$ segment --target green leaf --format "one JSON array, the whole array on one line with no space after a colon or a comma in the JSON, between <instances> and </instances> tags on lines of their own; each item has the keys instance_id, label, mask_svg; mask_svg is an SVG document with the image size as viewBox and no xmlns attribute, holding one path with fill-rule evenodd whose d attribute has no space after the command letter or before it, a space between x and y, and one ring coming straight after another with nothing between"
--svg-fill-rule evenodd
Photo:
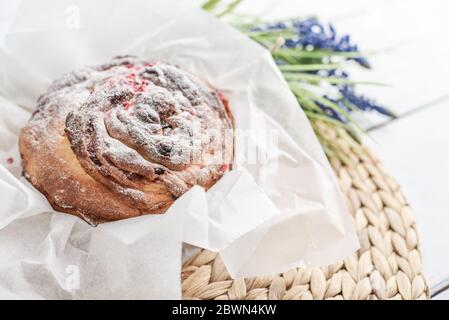
<instances>
[{"instance_id":1,"label":"green leaf","mask_svg":"<svg viewBox=\"0 0 449 320\"><path fill-rule=\"evenodd\" d=\"M212 11L221 1L222 0L209 0L203 4L202 7L204 10L208 11Z\"/></svg>"},{"instance_id":2,"label":"green leaf","mask_svg":"<svg viewBox=\"0 0 449 320\"><path fill-rule=\"evenodd\" d=\"M315 49L310 51L299 48L283 48L274 52L274 54L289 55L301 57L318 57L322 58L336 56L334 57L354 58L365 57L366 55L359 52L336 52L329 49Z\"/></svg>"},{"instance_id":3,"label":"green leaf","mask_svg":"<svg viewBox=\"0 0 449 320\"><path fill-rule=\"evenodd\" d=\"M283 72L284 77L288 81L298 81L302 80L317 83L321 81L327 82L333 84L363 84L381 86L388 86L385 84L376 82L351 80L343 78L335 77L329 77L321 76L313 74L305 73Z\"/></svg>"},{"instance_id":4,"label":"green leaf","mask_svg":"<svg viewBox=\"0 0 449 320\"><path fill-rule=\"evenodd\" d=\"M266 31L253 31L247 30L247 35L255 39L264 38L276 38L280 37L289 38L295 36L295 33L291 31L286 30Z\"/></svg>"},{"instance_id":5,"label":"green leaf","mask_svg":"<svg viewBox=\"0 0 449 320\"><path fill-rule=\"evenodd\" d=\"M290 64L288 65L278 65L279 69L283 72L290 72L307 71L326 70L330 70L335 69L340 67L340 64Z\"/></svg>"},{"instance_id":6,"label":"green leaf","mask_svg":"<svg viewBox=\"0 0 449 320\"><path fill-rule=\"evenodd\" d=\"M223 12L217 14L218 17L222 17L233 12L237 6L241 3L242 0L235 0L229 4L226 8L226 9L222 11Z\"/></svg>"},{"instance_id":7,"label":"green leaf","mask_svg":"<svg viewBox=\"0 0 449 320\"><path fill-rule=\"evenodd\" d=\"M318 102L325 106L331 108L340 114L351 123L354 122L351 117L347 112L347 111L343 109L335 103L328 99L322 96L316 94L308 90L306 90L302 88L295 83L293 83L289 82L290 88L294 87L296 91L300 94Z\"/></svg>"},{"instance_id":8,"label":"green leaf","mask_svg":"<svg viewBox=\"0 0 449 320\"><path fill-rule=\"evenodd\" d=\"M347 125L337 120L333 119L328 116L324 114L316 113L309 111L306 110L305 112L309 119L315 119L323 121L343 128L346 130L351 130L351 128Z\"/></svg>"}]
</instances>

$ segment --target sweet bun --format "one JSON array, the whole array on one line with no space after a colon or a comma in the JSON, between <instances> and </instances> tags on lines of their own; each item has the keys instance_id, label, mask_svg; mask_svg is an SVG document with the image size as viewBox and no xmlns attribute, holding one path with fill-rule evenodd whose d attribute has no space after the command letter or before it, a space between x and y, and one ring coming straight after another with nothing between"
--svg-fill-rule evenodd
<instances>
[{"instance_id":1,"label":"sweet bun","mask_svg":"<svg viewBox=\"0 0 449 320\"><path fill-rule=\"evenodd\" d=\"M44 195L56 210L77 215L93 224L149 214L162 213L180 196L196 184L208 190L230 167L234 155L232 117L223 95L206 82L174 65L162 61L139 59L134 56L116 57L109 63L72 72L53 82L48 91L39 98L37 107L29 122L21 131L19 143L25 177Z\"/></svg>"}]
</instances>

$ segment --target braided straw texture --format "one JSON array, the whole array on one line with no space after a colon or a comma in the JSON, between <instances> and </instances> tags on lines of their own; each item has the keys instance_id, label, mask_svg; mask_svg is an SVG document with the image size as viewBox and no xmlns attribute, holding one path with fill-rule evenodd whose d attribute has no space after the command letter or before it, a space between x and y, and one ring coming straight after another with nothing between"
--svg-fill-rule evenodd
<instances>
[{"instance_id":1,"label":"braided straw texture","mask_svg":"<svg viewBox=\"0 0 449 320\"><path fill-rule=\"evenodd\" d=\"M428 299L430 294L426 281L421 272L421 255L419 249L419 241L414 216L396 181L386 173L378 158L367 148L352 142L345 131L331 129L322 123L314 124L316 133L340 151L338 156L330 157L330 161L339 181L341 189L356 226L361 247L357 252L336 264L319 268L297 268L281 274L252 278L231 279L220 257L215 253L203 250L188 260L182 268L182 290L184 299L250 300L257 299L283 300L334 299L346 300L385 299Z\"/></svg>"}]
</instances>

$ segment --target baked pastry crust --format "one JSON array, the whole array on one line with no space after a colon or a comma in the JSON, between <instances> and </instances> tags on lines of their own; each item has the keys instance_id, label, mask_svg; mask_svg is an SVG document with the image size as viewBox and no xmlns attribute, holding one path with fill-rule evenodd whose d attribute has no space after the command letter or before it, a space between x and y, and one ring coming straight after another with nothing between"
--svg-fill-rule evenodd
<instances>
[{"instance_id":1,"label":"baked pastry crust","mask_svg":"<svg viewBox=\"0 0 449 320\"><path fill-rule=\"evenodd\" d=\"M163 213L180 196L195 184L208 189L229 169L233 158L233 121L224 96L207 83L174 65L162 61L146 60L126 56L115 58L109 63L72 72L53 82L48 91L38 99L38 105L29 122L21 131L19 142L25 176L48 200L56 210L80 216L91 224L122 219L146 214Z\"/></svg>"}]
</instances>

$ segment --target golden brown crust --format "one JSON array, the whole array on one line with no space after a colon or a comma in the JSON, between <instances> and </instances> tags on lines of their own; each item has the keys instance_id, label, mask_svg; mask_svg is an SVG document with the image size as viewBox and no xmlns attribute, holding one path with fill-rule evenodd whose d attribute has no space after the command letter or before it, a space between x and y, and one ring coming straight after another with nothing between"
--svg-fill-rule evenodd
<instances>
[{"instance_id":1,"label":"golden brown crust","mask_svg":"<svg viewBox=\"0 0 449 320\"><path fill-rule=\"evenodd\" d=\"M19 146L23 161L24 175L44 195L56 210L74 214L93 224L166 211L175 199L195 184L209 189L228 169L233 157L233 139L226 130L232 130L232 120L225 100L221 98L219 93L202 81L174 66L162 62L141 60L131 57L120 57L108 64L72 73L54 82L46 94L39 99L37 108L27 126L21 130ZM200 139L192 133L191 124L200 131ZM221 153L221 162L216 162L217 153ZM198 145L201 152L197 158ZM215 129L221 134L212 133Z\"/></svg>"}]
</instances>

